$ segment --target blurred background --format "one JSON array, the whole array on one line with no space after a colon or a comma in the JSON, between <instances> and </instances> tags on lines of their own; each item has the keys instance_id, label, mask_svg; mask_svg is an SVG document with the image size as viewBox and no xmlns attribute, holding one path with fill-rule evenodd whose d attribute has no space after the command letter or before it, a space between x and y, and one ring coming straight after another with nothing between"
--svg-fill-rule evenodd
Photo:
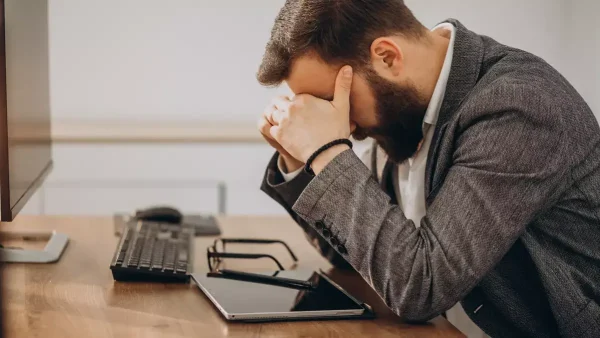
<instances>
[{"instance_id":1,"label":"blurred background","mask_svg":"<svg viewBox=\"0 0 600 338\"><path fill-rule=\"evenodd\" d=\"M283 210L259 190L264 169L272 151L255 129L255 121L273 95L287 92L286 88L264 89L255 81L255 75L274 19L285 0L170 0L51 0L49 9L51 92L55 168L48 180L27 205L24 214L108 215L120 211L125 212L155 204L169 204L188 212L218 212L230 214L284 214ZM456 18L473 31L491 36L503 43L529 51L542 57L564 74L585 98L596 114L600 117L600 26L597 22L600 5L598 0L405 0L419 19L430 27L447 18ZM28 34L25 26L18 31Z\"/></svg>"}]
</instances>

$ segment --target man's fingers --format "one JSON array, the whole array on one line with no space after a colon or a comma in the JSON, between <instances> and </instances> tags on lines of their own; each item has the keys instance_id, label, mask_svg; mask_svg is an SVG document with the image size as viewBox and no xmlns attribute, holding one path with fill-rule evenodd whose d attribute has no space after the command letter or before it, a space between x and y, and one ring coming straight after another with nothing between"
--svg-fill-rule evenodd
<instances>
[{"instance_id":1,"label":"man's fingers","mask_svg":"<svg viewBox=\"0 0 600 338\"><path fill-rule=\"evenodd\" d=\"M287 114L287 111L284 111L279 109L275 109L272 113L270 122L272 122L271 124L275 126L275 125L279 125L284 118Z\"/></svg>"},{"instance_id":2,"label":"man's fingers","mask_svg":"<svg viewBox=\"0 0 600 338\"><path fill-rule=\"evenodd\" d=\"M284 96L279 96L272 100L272 103L274 107L278 110L280 110L284 111L288 110L291 101L288 97Z\"/></svg>"},{"instance_id":3,"label":"man's fingers","mask_svg":"<svg viewBox=\"0 0 600 338\"><path fill-rule=\"evenodd\" d=\"M287 112L292 101L288 97L284 96L280 96L273 99L270 104L263 113L263 115L266 119L271 125L277 125L281 120L282 116L282 112Z\"/></svg>"},{"instance_id":4,"label":"man's fingers","mask_svg":"<svg viewBox=\"0 0 600 338\"><path fill-rule=\"evenodd\" d=\"M350 107L350 94L352 85L353 77L353 71L351 66L343 66L339 73L336 80L334 98L332 102L335 107L342 112L349 113Z\"/></svg>"},{"instance_id":5,"label":"man's fingers","mask_svg":"<svg viewBox=\"0 0 600 338\"><path fill-rule=\"evenodd\" d=\"M269 123L272 125L276 124L275 123L273 120L272 116L273 112L277 109L272 105L268 106L263 113L262 117Z\"/></svg>"},{"instance_id":6,"label":"man's fingers","mask_svg":"<svg viewBox=\"0 0 600 338\"><path fill-rule=\"evenodd\" d=\"M272 138L276 140L276 142L279 138L280 132L280 127L278 126L271 126L269 132Z\"/></svg>"},{"instance_id":7,"label":"man's fingers","mask_svg":"<svg viewBox=\"0 0 600 338\"><path fill-rule=\"evenodd\" d=\"M270 129L272 126L272 124L267 120L268 119L264 116L260 118L257 125L260 132L265 136L270 137Z\"/></svg>"}]
</instances>

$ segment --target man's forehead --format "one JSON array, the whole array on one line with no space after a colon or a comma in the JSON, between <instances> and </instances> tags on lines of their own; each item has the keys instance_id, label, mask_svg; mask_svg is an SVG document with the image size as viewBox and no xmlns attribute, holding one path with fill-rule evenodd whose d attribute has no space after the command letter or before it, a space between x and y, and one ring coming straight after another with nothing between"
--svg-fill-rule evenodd
<instances>
[{"instance_id":1,"label":"man's forehead","mask_svg":"<svg viewBox=\"0 0 600 338\"><path fill-rule=\"evenodd\" d=\"M324 99L331 99L333 95L335 86L335 81L339 70L334 66L327 64L317 56L311 55L307 55L298 58L291 64L290 74L286 80L289 87L295 95L303 94L307 94Z\"/></svg>"}]
</instances>

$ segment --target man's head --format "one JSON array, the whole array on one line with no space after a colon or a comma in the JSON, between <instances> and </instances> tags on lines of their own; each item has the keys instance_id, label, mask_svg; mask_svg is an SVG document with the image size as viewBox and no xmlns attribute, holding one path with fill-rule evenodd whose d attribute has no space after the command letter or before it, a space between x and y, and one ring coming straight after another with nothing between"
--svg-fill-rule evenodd
<instances>
[{"instance_id":1,"label":"man's head","mask_svg":"<svg viewBox=\"0 0 600 338\"><path fill-rule=\"evenodd\" d=\"M415 153L422 138L422 123L429 99L427 95L430 85L424 83L422 76L424 66L417 51L431 42L429 32L413 15L402 0L288 0L276 19L257 78L262 85L275 86L285 81L295 94L308 94L331 101L337 74L343 65L352 65L355 74L351 94L351 106L350 119L358 126L353 136L358 139L373 137L394 161L401 162Z\"/></svg>"}]
</instances>

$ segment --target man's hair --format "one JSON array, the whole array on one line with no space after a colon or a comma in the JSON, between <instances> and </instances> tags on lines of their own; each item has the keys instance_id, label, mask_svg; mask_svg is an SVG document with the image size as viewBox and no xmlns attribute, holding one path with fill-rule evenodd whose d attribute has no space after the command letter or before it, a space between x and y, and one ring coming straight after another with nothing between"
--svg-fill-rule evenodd
<instances>
[{"instance_id":1,"label":"man's hair","mask_svg":"<svg viewBox=\"0 0 600 338\"><path fill-rule=\"evenodd\" d=\"M295 59L312 51L327 63L344 63L359 69L370 61L370 48L373 41L382 36L400 35L412 39L419 39L425 35L426 29L414 16L402 0L287 0L275 21L257 77L260 83L267 86L277 86L289 76L291 64Z\"/></svg>"}]
</instances>

